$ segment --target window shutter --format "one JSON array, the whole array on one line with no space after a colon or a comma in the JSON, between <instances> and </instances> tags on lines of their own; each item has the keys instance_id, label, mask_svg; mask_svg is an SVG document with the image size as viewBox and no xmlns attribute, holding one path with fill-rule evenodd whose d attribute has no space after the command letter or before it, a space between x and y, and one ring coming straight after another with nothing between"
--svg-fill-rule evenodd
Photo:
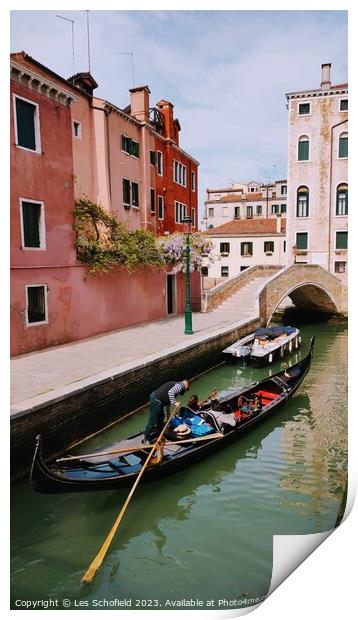
<instances>
[{"instance_id":1,"label":"window shutter","mask_svg":"<svg viewBox=\"0 0 358 620\"><path fill-rule=\"evenodd\" d=\"M339 140L339 158L344 158L348 157L348 136L341 136Z\"/></svg>"},{"instance_id":2,"label":"window shutter","mask_svg":"<svg viewBox=\"0 0 358 620\"><path fill-rule=\"evenodd\" d=\"M40 248L40 235L39 226L41 205L33 203L22 202L23 231L24 233L24 243L25 247Z\"/></svg>"},{"instance_id":3,"label":"window shutter","mask_svg":"<svg viewBox=\"0 0 358 620\"><path fill-rule=\"evenodd\" d=\"M307 140L303 140L298 142L298 160L301 161L305 161L309 160L309 141Z\"/></svg>"},{"instance_id":4,"label":"window shutter","mask_svg":"<svg viewBox=\"0 0 358 620\"><path fill-rule=\"evenodd\" d=\"M343 231L341 232L336 232L336 249L347 249L348 245L348 232Z\"/></svg>"},{"instance_id":5,"label":"window shutter","mask_svg":"<svg viewBox=\"0 0 358 620\"><path fill-rule=\"evenodd\" d=\"M296 238L296 246L298 250L306 250L307 248L308 237L308 233L304 233L297 233Z\"/></svg>"},{"instance_id":6,"label":"window shutter","mask_svg":"<svg viewBox=\"0 0 358 620\"><path fill-rule=\"evenodd\" d=\"M35 115L36 107L32 104L26 101L20 99L16 99L16 108L17 130L17 135L18 145L32 150L36 150L35 129Z\"/></svg>"}]
</instances>

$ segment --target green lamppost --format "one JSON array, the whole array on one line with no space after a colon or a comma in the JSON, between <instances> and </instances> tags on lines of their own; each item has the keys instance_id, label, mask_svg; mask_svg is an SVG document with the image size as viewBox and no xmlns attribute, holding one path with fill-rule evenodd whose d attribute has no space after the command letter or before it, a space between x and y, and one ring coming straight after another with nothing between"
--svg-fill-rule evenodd
<instances>
[{"instance_id":1,"label":"green lamppost","mask_svg":"<svg viewBox=\"0 0 358 620\"><path fill-rule=\"evenodd\" d=\"M189 335L193 334L192 325L192 315L190 299L190 232L192 220L189 215L183 216L182 223L187 224L186 247L186 295L185 318L185 329L184 334Z\"/></svg>"}]
</instances>

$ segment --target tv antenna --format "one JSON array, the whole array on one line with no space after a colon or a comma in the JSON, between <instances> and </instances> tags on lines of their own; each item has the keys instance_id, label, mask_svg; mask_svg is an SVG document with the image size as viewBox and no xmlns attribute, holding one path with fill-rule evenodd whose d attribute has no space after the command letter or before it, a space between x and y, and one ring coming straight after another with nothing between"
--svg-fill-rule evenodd
<instances>
[{"instance_id":1,"label":"tv antenna","mask_svg":"<svg viewBox=\"0 0 358 620\"><path fill-rule=\"evenodd\" d=\"M116 52L117 54L122 55L127 55L131 56L131 62L132 78L133 88L135 87L134 70L134 53L132 52Z\"/></svg>"},{"instance_id":2,"label":"tv antenna","mask_svg":"<svg viewBox=\"0 0 358 620\"><path fill-rule=\"evenodd\" d=\"M56 15L56 17L64 20L71 23L72 33L72 54L73 72L73 76L75 73L75 53L74 34L74 27L75 21L66 17L60 15Z\"/></svg>"},{"instance_id":3,"label":"tv antenna","mask_svg":"<svg viewBox=\"0 0 358 620\"><path fill-rule=\"evenodd\" d=\"M88 70L90 74L90 41L89 22L89 10L86 10L87 16L87 39L88 57Z\"/></svg>"}]
</instances>

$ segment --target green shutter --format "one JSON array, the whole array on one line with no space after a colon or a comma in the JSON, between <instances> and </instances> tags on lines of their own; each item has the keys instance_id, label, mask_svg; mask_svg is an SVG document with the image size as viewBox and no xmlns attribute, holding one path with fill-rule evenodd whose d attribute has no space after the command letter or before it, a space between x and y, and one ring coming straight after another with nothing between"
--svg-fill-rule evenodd
<instances>
[{"instance_id":1,"label":"green shutter","mask_svg":"<svg viewBox=\"0 0 358 620\"><path fill-rule=\"evenodd\" d=\"M130 205L131 202L130 197L130 181L126 179L123 179L123 203L127 205Z\"/></svg>"},{"instance_id":2,"label":"green shutter","mask_svg":"<svg viewBox=\"0 0 358 620\"><path fill-rule=\"evenodd\" d=\"M24 232L24 246L29 248L31 247L36 248L40 248L40 233L39 226L41 210L41 205L34 203L22 202L23 234Z\"/></svg>"},{"instance_id":3,"label":"green shutter","mask_svg":"<svg viewBox=\"0 0 358 620\"><path fill-rule=\"evenodd\" d=\"M344 158L348 157L348 137L340 137L339 142L339 158Z\"/></svg>"},{"instance_id":4,"label":"green shutter","mask_svg":"<svg viewBox=\"0 0 358 620\"><path fill-rule=\"evenodd\" d=\"M304 232L302 233L297 233L296 236L296 248L299 250L307 250L308 244L308 233Z\"/></svg>"},{"instance_id":5,"label":"green shutter","mask_svg":"<svg viewBox=\"0 0 358 620\"><path fill-rule=\"evenodd\" d=\"M134 182L132 182L132 205L135 206L139 206L139 188L138 183Z\"/></svg>"},{"instance_id":6,"label":"green shutter","mask_svg":"<svg viewBox=\"0 0 358 620\"><path fill-rule=\"evenodd\" d=\"M35 118L36 106L24 100L16 98L16 109L17 131L17 144L24 147L32 150L36 150L35 129Z\"/></svg>"},{"instance_id":7,"label":"green shutter","mask_svg":"<svg viewBox=\"0 0 358 620\"><path fill-rule=\"evenodd\" d=\"M336 232L336 249L347 249L348 245L348 232Z\"/></svg>"},{"instance_id":8,"label":"green shutter","mask_svg":"<svg viewBox=\"0 0 358 620\"><path fill-rule=\"evenodd\" d=\"M309 142L310 141L307 140L303 141L299 141L298 144L298 161L305 161L309 160Z\"/></svg>"}]
</instances>

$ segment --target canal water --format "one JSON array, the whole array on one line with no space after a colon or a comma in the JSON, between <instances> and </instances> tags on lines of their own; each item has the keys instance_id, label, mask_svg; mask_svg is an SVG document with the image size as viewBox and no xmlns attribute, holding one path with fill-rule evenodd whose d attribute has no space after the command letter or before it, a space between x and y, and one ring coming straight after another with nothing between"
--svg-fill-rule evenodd
<instances>
[{"instance_id":1,"label":"canal water","mask_svg":"<svg viewBox=\"0 0 358 620\"><path fill-rule=\"evenodd\" d=\"M126 491L96 492L47 496L33 493L26 480L13 485L11 515L11 601L12 608L20 608L24 601L43 600L56 608L101 609L170 608L170 605L225 608L222 600L237 601L237 608L264 597L271 584L273 534L308 534L325 531L334 527L343 501L347 471L347 331L345 326L320 323L302 326L302 348L290 357L293 363L306 353L311 335L317 336L311 369L297 393L278 413L234 444L212 457L170 478L138 488L102 566L92 584L81 584L81 578L102 544L126 497ZM279 362L271 367L258 370L236 366L221 366L196 380L190 391L203 399L215 386L219 391L232 386L240 386L281 369ZM147 409L143 410L81 446L83 453L143 429L147 416Z\"/></svg>"}]
</instances>

